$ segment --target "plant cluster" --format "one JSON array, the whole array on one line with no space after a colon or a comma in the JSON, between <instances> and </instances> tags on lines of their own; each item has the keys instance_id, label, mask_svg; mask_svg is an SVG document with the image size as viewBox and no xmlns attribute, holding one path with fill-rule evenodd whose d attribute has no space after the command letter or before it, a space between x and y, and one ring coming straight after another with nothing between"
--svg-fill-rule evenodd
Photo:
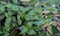
<instances>
[{"instance_id":1,"label":"plant cluster","mask_svg":"<svg viewBox=\"0 0 60 36\"><path fill-rule=\"evenodd\" d=\"M26 1L22 0L24 1L18 0L1 0L0 3L0 36L60 36L60 0L34 0Z\"/></svg>"}]
</instances>

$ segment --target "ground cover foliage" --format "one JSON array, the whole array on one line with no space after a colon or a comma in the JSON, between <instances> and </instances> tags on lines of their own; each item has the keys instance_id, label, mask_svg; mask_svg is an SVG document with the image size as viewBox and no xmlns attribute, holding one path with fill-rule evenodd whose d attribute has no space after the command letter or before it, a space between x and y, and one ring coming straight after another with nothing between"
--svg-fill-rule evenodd
<instances>
[{"instance_id":1,"label":"ground cover foliage","mask_svg":"<svg viewBox=\"0 0 60 36\"><path fill-rule=\"evenodd\" d=\"M0 0L0 36L60 36L60 0Z\"/></svg>"}]
</instances>

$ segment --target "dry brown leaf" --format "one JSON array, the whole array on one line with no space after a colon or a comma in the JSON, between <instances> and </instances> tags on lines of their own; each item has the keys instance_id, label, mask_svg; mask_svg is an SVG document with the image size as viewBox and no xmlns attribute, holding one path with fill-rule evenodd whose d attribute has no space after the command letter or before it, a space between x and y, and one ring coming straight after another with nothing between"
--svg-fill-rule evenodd
<instances>
[{"instance_id":1,"label":"dry brown leaf","mask_svg":"<svg viewBox=\"0 0 60 36\"><path fill-rule=\"evenodd\" d=\"M50 34L54 34L52 32L52 27L50 25L47 29L47 30Z\"/></svg>"}]
</instances>

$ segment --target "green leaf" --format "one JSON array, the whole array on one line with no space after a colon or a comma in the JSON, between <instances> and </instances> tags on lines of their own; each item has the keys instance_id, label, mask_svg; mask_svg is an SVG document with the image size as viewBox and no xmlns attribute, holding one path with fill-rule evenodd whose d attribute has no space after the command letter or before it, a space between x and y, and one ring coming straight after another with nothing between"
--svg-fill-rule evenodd
<instances>
[{"instance_id":1,"label":"green leaf","mask_svg":"<svg viewBox=\"0 0 60 36\"><path fill-rule=\"evenodd\" d=\"M24 34L27 33L28 29L28 27L24 26L20 27L19 27L21 31L20 34Z\"/></svg>"},{"instance_id":2,"label":"green leaf","mask_svg":"<svg viewBox=\"0 0 60 36\"><path fill-rule=\"evenodd\" d=\"M52 36L47 32L46 32L46 36Z\"/></svg>"},{"instance_id":3,"label":"green leaf","mask_svg":"<svg viewBox=\"0 0 60 36\"><path fill-rule=\"evenodd\" d=\"M32 10L27 14L26 14L25 18L27 21L30 20L38 20L39 18L37 14L34 10Z\"/></svg>"},{"instance_id":4,"label":"green leaf","mask_svg":"<svg viewBox=\"0 0 60 36\"><path fill-rule=\"evenodd\" d=\"M16 22L16 18L13 16L11 20L13 21L11 22Z\"/></svg>"},{"instance_id":5,"label":"green leaf","mask_svg":"<svg viewBox=\"0 0 60 36\"><path fill-rule=\"evenodd\" d=\"M23 6L19 6L18 8L20 12L21 10L23 12L25 10Z\"/></svg>"},{"instance_id":6,"label":"green leaf","mask_svg":"<svg viewBox=\"0 0 60 36\"><path fill-rule=\"evenodd\" d=\"M26 16L25 12L20 12L20 14L21 18L25 18L25 14Z\"/></svg>"},{"instance_id":7,"label":"green leaf","mask_svg":"<svg viewBox=\"0 0 60 36\"><path fill-rule=\"evenodd\" d=\"M6 18L5 24L6 28L7 26L8 28L11 21L11 17L7 17L9 18Z\"/></svg>"},{"instance_id":8,"label":"green leaf","mask_svg":"<svg viewBox=\"0 0 60 36\"><path fill-rule=\"evenodd\" d=\"M11 17L7 17L9 18L6 18L5 23L5 27L3 28L7 31L11 30L10 29Z\"/></svg>"},{"instance_id":9,"label":"green leaf","mask_svg":"<svg viewBox=\"0 0 60 36\"><path fill-rule=\"evenodd\" d=\"M35 20L40 20L39 16L37 15L32 18Z\"/></svg>"},{"instance_id":10,"label":"green leaf","mask_svg":"<svg viewBox=\"0 0 60 36\"><path fill-rule=\"evenodd\" d=\"M5 14L6 17L10 17L15 14L15 12L9 11L6 13Z\"/></svg>"},{"instance_id":11,"label":"green leaf","mask_svg":"<svg viewBox=\"0 0 60 36\"><path fill-rule=\"evenodd\" d=\"M10 3L8 3L4 6L10 8L11 8L12 4Z\"/></svg>"},{"instance_id":12,"label":"green leaf","mask_svg":"<svg viewBox=\"0 0 60 36\"><path fill-rule=\"evenodd\" d=\"M53 19L46 19L45 22L45 24L49 24L52 20Z\"/></svg>"},{"instance_id":13,"label":"green leaf","mask_svg":"<svg viewBox=\"0 0 60 36\"><path fill-rule=\"evenodd\" d=\"M31 8L32 7L27 7L25 8L24 8L23 12L26 12L30 10Z\"/></svg>"},{"instance_id":14,"label":"green leaf","mask_svg":"<svg viewBox=\"0 0 60 36\"><path fill-rule=\"evenodd\" d=\"M9 12L4 14L6 15L4 16L9 17L13 15Z\"/></svg>"},{"instance_id":15,"label":"green leaf","mask_svg":"<svg viewBox=\"0 0 60 36\"><path fill-rule=\"evenodd\" d=\"M6 2L0 1L0 2L2 5L6 5L8 3Z\"/></svg>"},{"instance_id":16,"label":"green leaf","mask_svg":"<svg viewBox=\"0 0 60 36\"><path fill-rule=\"evenodd\" d=\"M12 0L16 5L18 2L18 0Z\"/></svg>"},{"instance_id":17,"label":"green leaf","mask_svg":"<svg viewBox=\"0 0 60 36\"><path fill-rule=\"evenodd\" d=\"M45 24L44 20L40 20L42 21L35 21L34 24L38 26L43 25L41 24Z\"/></svg>"},{"instance_id":18,"label":"green leaf","mask_svg":"<svg viewBox=\"0 0 60 36\"><path fill-rule=\"evenodd\" d=\"M54 3L58 3L59 0L50 0L52 4L53 3L54 5Z\"/></svg>"},{"instance_id":19,"label":"green leaf","mask_svg":"<svg viewBox=\"0 0 60 36\"><path fill-rule=\"evenodd\" d=\"M20 20L17 21L20 26L22 22L21 20Z\"/></svg>"},{"instance_id":20,"label":"green leaf","mask_svg":"<svg viewBox=\"0 0 60 36\"><path fill-rule=\"evenodd\" d=\"M5 6L11 10L15 11L19 11L18 6L19 5L14 5L10 3L6 4Z\"/></svg>"},{"instance_id":21,"label":"green leaf","mask_svg":"<svg viewBox=\"0 0 60 36\"><path fill-rule=\"evenodd\" d=\"M58 29L54 26L52 26L52 30L53 34L55 34L59 33Z\"/></svg>"},{"instance_id":22,"label":"green leaf","mask_svg":"<svg viewBox=\"0 0 60 36\"><path fill-rule=\"evenodd\" d=\"M0 6L0 13L4 12L4 6Z\"/></svg>"},{"instance_id":23,"label":"green leaf","mask_svg":"<svg viewBox=\"0 0 60 36\"><path fill-rule=\"evenodd\" d=\"M33 35L37 33L32 29L31 28L28 32L29 35Z\"/></svg>"},{"instance_id":24,"label":"green leaf","mask_svg":"<svg viewBox=\"0 0 60 36\"><path fill-rule=\"evenodd\" d=\"M6 33L2 36L8 36L10 34L8 32L4 32Z\"/></svg>"},{"instance_id":25,"label":"green leaf","mask_svg":"<svg viewBox=\"0 0 60 36\"><path fill-rule=\"evenodd\" d=\"M29 22L25 24L26 27L31 28L33 24L33 22Z\"/></svg>"},{"instance_id":26,"label":"green leaf","mask_svg":"<svg viewBox=\"0 0 60 36\"><path fill-rule=\"evenodd\" d=\"M0 19L2 20L5 16L4 15L0 15Z\"/></svg>"},{"instance_id":27,"label":"green leaf","mask_svg":"<svg viewBox=\"0 0 60 36\"><path fill-rule=\"evenodd\" d=\"M17 19L18 25L21 25L22 22L20 18L21 17L19 13L17 16Z\"/></svg>"},{"instance_id":28,"label":"green leaf","mask_svg":"<svg viewBox=\"0 0 60 36\"><path fill-rule=\"evenodd\" d=\"M36 15L36 12L33 10L32 10L27 14L32 15Z\"/></svg>"},{"instance_id":29,"label":"green leaf","mask_svg":"<svg viewBox=\"0 0 60 36\"><path fill-rule=\"evenodd\" d=\"M56 9L52 7L47 7L47 10L51 10L49 11Z\"/></svg>"},{"instance_id":30,"label":"green leaf","mask_svg":"<svg viewBox=\"0 0 60 36\"><path fill-rule=\"evenodd\" d=\"M42 14L42 9L40 7L36 7L35 9L34 7L35 12L40 14L41 12Z\"/></svg>"},{"instance_id":31,"label":"green leaf","mask_svg":"<svg viewBox=\"0 0 60 36\"><path fill-rule=\"evenodd\" d=\"M18 8L18 6L16 5L12 5L10 9L15 11L19 11Z\"/></svg>"},{"instance_id":32,"label":"green leaf","mask_svg":"<svg viewBox=\"0 0 60 36\"><path fill-rule=\"evenodd\" d=\"M32 26L35 31L39 32L41 29L39 25L39 27L37 26Z\"/></svg>"}]
</instances>

